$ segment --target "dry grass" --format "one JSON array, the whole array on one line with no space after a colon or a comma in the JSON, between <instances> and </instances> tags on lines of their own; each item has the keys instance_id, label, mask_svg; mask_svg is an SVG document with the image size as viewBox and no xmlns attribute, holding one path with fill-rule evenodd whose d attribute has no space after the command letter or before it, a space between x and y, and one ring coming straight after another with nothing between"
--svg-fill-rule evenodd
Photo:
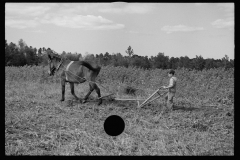
<instances>
[{"instance_id":1,"label":"dry grass","mask_svg":"<svg viewBox=\"0 0 240 160\"><path fill-rule=\"evenodd\" d=\"M187 100L181 97L176 97L175 101L177 105L171 113L162 113L163 103L161 99L140 109L137 109L137 103L132 101L112 101L104 100L102 106L97 106L96 102L89 102L85 104L80 104L73 100L70 92L69 85L66 85L66 101L61 103L60 100L61 95L60 84L51 82L27 81L10 79L6 79L5 88L5 154L8 155L234 155L234 108L233 103L231 104L215 101L216 107L204 105L200 103L193 106L191 102L191 97ZM109 115L117 114L124 119L126 126L124 131L119 137L109 137L105 132L103 128L104 121ZM88 90L88 83L75 86L76 95L83 98ZM94 99L97 93L93 92L89 99ZM102 89L102 95L109 94ZM146 90L146 94L151 92Z\"/></svg>"}]
</instances>

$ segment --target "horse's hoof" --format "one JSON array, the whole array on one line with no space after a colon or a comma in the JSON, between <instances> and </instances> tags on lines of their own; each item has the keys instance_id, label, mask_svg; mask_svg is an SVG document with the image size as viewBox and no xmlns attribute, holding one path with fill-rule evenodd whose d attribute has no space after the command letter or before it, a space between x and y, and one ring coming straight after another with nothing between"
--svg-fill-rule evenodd
<instances>
[{"instance_id":1,"label":"horse's hoof","mask_svg":"<svg viewBox=\"0 0 240 160\"><path fill-rule=\"evenodd\" d=\"M76 99L74 100L79 100L81 99L77 97L73 97Z\"/></svg>"},{"instance_id":2,"label":"horse's hoof","mask_svg":"<svg viewBox=\"0 0 240 160\"><path fill-rule=\"evenodd\" d=\"M101 105L102 104L102 100L101 99L98 103L98 105Z\"/></svg>"},{"instance_id":3,"label":"horse's hoof","mask_svg":"<svg viewBox=\"0 0 240 160\"><path fill-rule=\"evenodd\" d=\"M65 100L63 99L60 100L61 102Z\"/></svg>"}]
</instances>

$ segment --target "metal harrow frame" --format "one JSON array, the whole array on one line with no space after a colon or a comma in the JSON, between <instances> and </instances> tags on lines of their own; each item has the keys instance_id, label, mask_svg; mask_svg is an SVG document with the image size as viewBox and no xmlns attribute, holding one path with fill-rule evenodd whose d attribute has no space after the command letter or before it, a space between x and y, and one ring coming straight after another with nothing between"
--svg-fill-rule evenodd
<instances>
[{"instance_id":1,"label":"metal harrow frame","mask_svg":"<svg viewBox=\"0 0 240 160\"><path fill-rule=\"evenodd\" d=\"M167 93L167 91L163 92L165 93L159 94L159 91L163 88L161 87L158 89L146 99L131 99L133 98L124 99L115 97L113 98L114 100L125 101L137 101L138 103L137 109L138 108L140 108L147 104L148 104L159 98ZM102 98L110 96L115 94L116 93L112 93L98 98L98 99L102 99ZM159 95L153 98L151 98L155 95L157 94ZM139 101L145 101L143 102L140 104L139 105Z\"/></svg>"}]
</instances>

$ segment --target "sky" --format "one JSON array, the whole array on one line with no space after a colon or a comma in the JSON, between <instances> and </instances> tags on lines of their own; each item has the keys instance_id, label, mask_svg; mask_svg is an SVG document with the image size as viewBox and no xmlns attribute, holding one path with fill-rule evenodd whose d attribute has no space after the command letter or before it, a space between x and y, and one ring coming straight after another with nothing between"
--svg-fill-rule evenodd
<instances>
[{"instance_id":1,"label":"sky","mask_svg":"<svg viewBox=\"0 0 240 160\"><path fill-rule=\"evenodd\" d=\"M135 54L141 56L156 56L159 52L164 53L165 56L174 57L188 56L190 59L200 55L204 58L222 59L226 54L230 59L234 59L235 40L234 33L234 3L134 3L116 2L114 3L5 3L5 38L9 44L11 42L18 44L19 39L23 39L27 45L38 49L43 47L52 49L60 54L64 51L66 52L86 54L98 54L107 52L111 54L120 53L125 57L128 46L131 46Z\"/></svg>"}]
</instances>

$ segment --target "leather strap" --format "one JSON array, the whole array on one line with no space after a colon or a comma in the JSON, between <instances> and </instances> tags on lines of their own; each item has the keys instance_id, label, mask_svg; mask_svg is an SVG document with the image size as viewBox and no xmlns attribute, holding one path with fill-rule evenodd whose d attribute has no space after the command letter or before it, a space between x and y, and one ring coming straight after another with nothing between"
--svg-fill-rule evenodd
<instances>
[{"instance_id":1,"label":"leather strap","mask_svg":"<svg viewBox=\"0 0 240 160\"><path fill-rule=\"evenodd\" d=\"M67 66L65 71L66 79L68 82L68 77L66 73L69 69L70 65L75 61L71 61Z\"/></svg>"}]
</instances>

